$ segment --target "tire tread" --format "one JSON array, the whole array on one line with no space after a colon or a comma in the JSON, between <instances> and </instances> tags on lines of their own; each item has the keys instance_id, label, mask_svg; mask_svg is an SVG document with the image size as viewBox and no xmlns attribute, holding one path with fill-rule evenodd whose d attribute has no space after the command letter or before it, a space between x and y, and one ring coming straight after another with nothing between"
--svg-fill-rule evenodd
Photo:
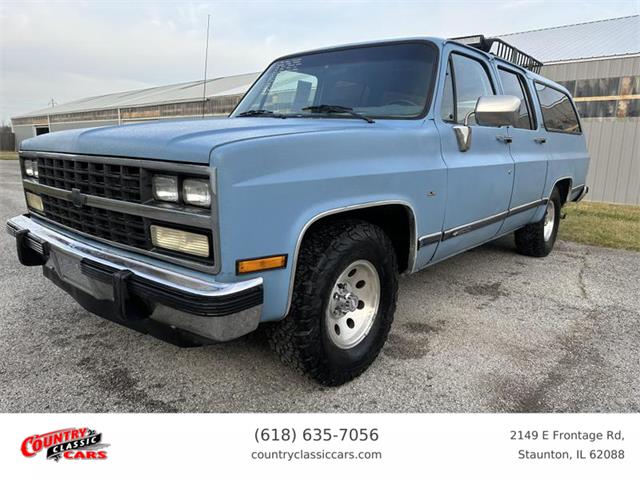
<instances>
[{"instance_id":1,"label":"tire tread","mask_svg":"<svg viewBox=\"0 0 640 480\"><path fill-rule=\"evenodd\" d=\"M357 243L373 240L389 252L388 258L395 272L399 271L392 243L382 229L370 223L358 220L342 220L323 225L308 232L300 249L295 277L292 301L290 311L286 318L276 323L269 329L268 336L271 347L284 363L324 385L338 385L348 382L362 373L376 357L387 338L395 310L397 299L397 274L392 276L392 300L388 309L384 314L385 320L382 332L371 351L367 352L366 358L352 368L340 371L330 368L322 351L321 338L323 322L318 321L317 317L322 308L323 300L317 293L315 288L318 278L328 273L321 267L331 261L336 261Z\"/></svg>"},{"instance_id":2,"label":"tire tread","mask_svg":"<svg viewBox=\"0 0 640 480\"><path fill-rule=\"evenodd\" d=\"M517 252L523 255L535 257L545 257L550 253L554 246L559 226L561 202L560 201L560 195L556 187L548 200L556 202L556 223L555 230L548 242L544 241L544 226L545 216L539 221L525 226L515 231L514 235Z\"/></svg>"}]
</instances>

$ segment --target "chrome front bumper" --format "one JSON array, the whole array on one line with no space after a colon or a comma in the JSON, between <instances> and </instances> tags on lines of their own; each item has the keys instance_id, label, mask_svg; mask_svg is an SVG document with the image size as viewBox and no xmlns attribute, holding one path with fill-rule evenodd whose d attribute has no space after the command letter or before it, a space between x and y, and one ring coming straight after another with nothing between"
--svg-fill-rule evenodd
<instances>
[{"instance_id":1,"label":"chrome front bumper","mask_svg":"<svg viewBox=\"0 0 640 480\"><path fill-rule=\"evenodd\" d=\"M86 309L100 316L164 338L169 331L187 332L213 341L225 341L240 337L256 329L260 320L263 300L262 277L235 283L210 282L125 256L119 255L107 247L103 248L76 240L25 215L11 218L7 223L7 231L16 238L19 260L25 265L42 265L45 276L71 295ZM158 335L159 325L164 327L165 334Z\"/></svg>"}]
</instances>

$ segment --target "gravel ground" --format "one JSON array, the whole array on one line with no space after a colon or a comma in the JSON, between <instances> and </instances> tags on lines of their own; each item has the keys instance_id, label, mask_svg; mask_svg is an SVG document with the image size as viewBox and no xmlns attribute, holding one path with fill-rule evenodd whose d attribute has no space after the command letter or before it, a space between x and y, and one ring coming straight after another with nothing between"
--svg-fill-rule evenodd
<instances>
[{"instance_id":1,"label":"gravel ground","mask_svg":"<svg viewBox=\"0 0 640 480\"><path fill-rule=\"evenodd\" d=\"M39 268L24 268L18 263L12 237L0 234L0 412L206 412L636 412L640 411L640 254L561 242L547 259L534 259L517 255L509 236L401 280L398 309L390 337L380 357L366 373L348 385L337 388L323 388L280 365L259 333L225 344L183 350L89 314L42 276ZM0 220L25 211L16 161L0 162Z\"/></svg>"}]
</instances>

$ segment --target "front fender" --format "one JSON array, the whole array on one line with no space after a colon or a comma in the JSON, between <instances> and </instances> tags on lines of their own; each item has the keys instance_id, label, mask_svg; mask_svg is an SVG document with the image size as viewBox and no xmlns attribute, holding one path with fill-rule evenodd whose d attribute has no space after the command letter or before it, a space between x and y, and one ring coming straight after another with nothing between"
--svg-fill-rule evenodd
<instances>
[{"instance_id":1,"label":"front fender","mask_svg":"<svg viewBox=\"0 0 640 480\"><path fill-rule=\"evenodd\" d=\"M282 319L288 313L297 258L304 232L316 221L328 215L352 209L393 203L402 205L411 210L414 217L413 242L421 234L440 230L444 208L446 178L437 138L431 138L430 130L426 127L393 129L381 127L371 131L360 129L337 132L319 132L242 141L214 149L211 161L217 172L219 233L221 249L221 270L216 279L224 282L261 276L264 281L263 321ZM287 268L250 275L237 275L235 271L236 260L287 253ZM435 214L426 216L421 203L432 202ZM443 192L438 198L425 195L430 191ZM409 256L411 267L415 261L415 249Z\"/></svg>"}]
</instances>

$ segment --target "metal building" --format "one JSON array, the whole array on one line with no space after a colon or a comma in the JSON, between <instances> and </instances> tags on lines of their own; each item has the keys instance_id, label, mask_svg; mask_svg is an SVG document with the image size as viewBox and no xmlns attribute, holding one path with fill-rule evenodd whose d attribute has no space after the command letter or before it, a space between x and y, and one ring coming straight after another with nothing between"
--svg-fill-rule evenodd
<instances>
[{"instance_id":1,"label":"metal building","mask_svg":"<svg viewBox=\"0 0 640 480\"><path fill-rule=\"evenodd\" d=\"M583 128L586 134L591 161L587 183L591 187L587 200L632 204L640 204L640 15L503 35L498 37L544 62L541 74L562 84L572 93L580 114Z\"/></svg>"},{"instance_id":2,"label":"metal building","mask_svg":"<svg viewBox=\"0 0 640 480\"><path fill-rule=\"evenodd\" d=\"M589 200L633 204L640 204L640 15L501 35L500 38L543 62L542 74L565 85L572 93L578 106L592 159L588 180L590 187ZM203 82L199 81L93 97L18 116L12 119L17 145L23 139L42 133L72 128L117 124L154 119L199 117L203 115L223 115L229 113L258 75L254 73L208 80L207 85L207 102L202 101Z\"/></svg>"},{"instance_id":3,"label":"metal building","mask_svg":"<svg viewBox=\"0 0 640 480\"><path fill-rule=\"evenodd\" d=\"M151 88L110 94L86 98L11 118L17 146L23 140L40 134L69 129L113 125L150 120L174 118L195 118L205 116L227 115L231 111L259 74L251 73L207 80L206 89L206 101L203 101L203 80Z\"/></svg>"}]
</instances>

